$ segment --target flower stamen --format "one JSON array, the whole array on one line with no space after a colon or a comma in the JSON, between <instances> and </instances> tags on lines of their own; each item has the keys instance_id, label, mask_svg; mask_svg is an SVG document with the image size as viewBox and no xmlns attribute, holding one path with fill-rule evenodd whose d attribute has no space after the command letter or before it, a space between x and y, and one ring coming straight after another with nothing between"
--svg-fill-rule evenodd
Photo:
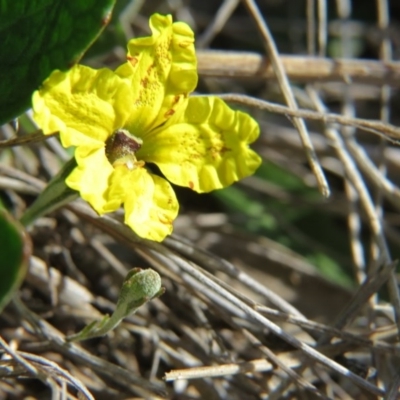
<instances>
[{"instance_id":1,"label":"flower stamen","mask_svg":"<svg viewBox=\"0 0 400 400\"><path fill-rule=\"evenodd\" d=\"M113 167L124 165L130 170L144 166L144 161L138 161L136 157L136 153L141 147L143 143L143 140L133 135L128 131L124 129L118 129L108 138L105 144L105 149L106 157Z\"/></svg>"}]
</instances>

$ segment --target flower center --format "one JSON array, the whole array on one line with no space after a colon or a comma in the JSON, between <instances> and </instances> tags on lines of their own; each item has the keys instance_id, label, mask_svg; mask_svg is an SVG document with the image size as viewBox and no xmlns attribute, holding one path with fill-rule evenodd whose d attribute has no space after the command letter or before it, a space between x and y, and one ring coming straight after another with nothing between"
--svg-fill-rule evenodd
<instances>
[{"instance_id":1,"label":"flower center","mask_svg":"<svg viewBox=\"0 0 400 400\"><path fill-rule=\"evenodd\" d=\"M128 131L124 129L117 129L107 140L105 146L105 151L107 158L111 164L115 167L123 165L127 167L130 170L143 166L145 162L136 160L136 152L141 148L143 141L133 135Z\"/></svg>"}]
</instances>

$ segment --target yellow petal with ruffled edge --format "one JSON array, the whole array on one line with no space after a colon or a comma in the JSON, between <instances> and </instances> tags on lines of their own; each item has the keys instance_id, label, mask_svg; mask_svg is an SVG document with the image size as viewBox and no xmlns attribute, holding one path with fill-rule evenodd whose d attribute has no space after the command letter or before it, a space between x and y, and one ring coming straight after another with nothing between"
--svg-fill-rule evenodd
<instances>
[{"instance_id":1,"label":"yellow petal with ruffled edge","mask_svg":"<svg viewBox=\"0 0 400 400\"><path fill-rule=\"evenodd\" d=\"M128 62L117 69L116 73L123 77L131 80L132 89L134 93L134 99L131 116L125 127L133 134L145 140L147 132L163 123L175 113L179 108L185 108L188 94L194 90L197 84L197 63L194 46L194 33L188 25L182 22L173 23L171 15L165 16L155 14L150 17L150 25L152 32L152 36L137 38L130 41L128 45L129 52L128 57Z\"/></svg>"},{"instance_id":2,"label":"yellow petal with ruffled edge","mask_svg":"<svg viewBox=\"0 0 400 400\"><path fill-rule=\"evenodd\" d=\"M187 186L198 192L207 192L228 186L238 180L253 174L260 164L261 159L248 145L256 140L259 134L259 128L257 122L247 114L230 109L221 99L214 97L194 97L189 99L188 107L183 115L172 119L164 126L152 132L144 142L142 147L137 154L138 158L157 164L167 179L178 185Z\"/></svg>"},{"instance_id":3,"label":"yellow petal with ruffled edge","mask_svg":"<svg viewBox=\"0 0 400 400\"><path fill-rule=\"evenodd\" d=\"M129 170L123 166L118 166L114 171L110 180L110 187L106 194L109 204L113 204L124 203L125 213L125 223L131 227L139 236L156 241L162 241L167 235L171 233L173 228L172 224L178 213L179 205L174 192L170 184L164 179L150 173L144 168L137 168L133 170Z\"/></svg>"},{"instance_id":4,"label":"yellow petal with ruffled edge","mask_svg":"<svg viewBox=\"0 0 400 400\"><path fill-rule=\"evenodd\" d=\"M102 143L98 146L79 146L75 151L75 157L78 165L66 179L66 184L71 188L80 192L81 197L90 203L93 208L100 214L107 212L115 211L121 204L116 204L114 209L105 209L107 202L105 194L109 186L109 179L114 170L105 155L104 143Z\"/></svg>"},{"instance_id":5,"label":"yellow petal with ruffled edge","mask_svg":"<svg viewBox=\"0 0 400 400\"><path fill-rule=\"evenodd\" d=\"M33 94L32 100L34 113L33 117L44 133L48 134L59 131L61 136L62 143L64 147L102 143L117 129L124 125L130 113L130 108L126 105L132 104L133 100L130 84L112 71L107 69L95 70L81 65L77 65L67 72L54 71L38 91Z\"/></svg>"}]
</instances>

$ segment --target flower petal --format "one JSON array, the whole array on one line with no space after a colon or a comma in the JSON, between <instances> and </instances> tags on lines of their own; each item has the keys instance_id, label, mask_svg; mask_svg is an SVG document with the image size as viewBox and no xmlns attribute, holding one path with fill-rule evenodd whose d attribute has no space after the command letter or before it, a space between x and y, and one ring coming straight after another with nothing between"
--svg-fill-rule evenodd
<instances>
[{"instance_id":1,"label":"flower petal","mask_svg":"<svg viewBox=\"0 0 400 400\"><path fill-rule=\"evenodd\" d=\"M142 147L137 154L138 158L150 162L156 163L168 180L178 185L187 186L198 192L206 192L225 187L240 179L253 174L261 162L261 158L247 146L259 136L259 128L257 122L247 114L230 109L222 100L216 97L191 97L184 115L179 118L172 118L167 124L152 132L144 142Z\"/></svg>"},{"instance_id":2,"label":"flower petal","mask_svg":"<svg viewBox=\"0 0 400 400\"><path fill-rule=\"evenodd\" d=\"M106 195L110 203L116 204L123 201L125 209L125 223L128 225L141 237L157 241L162 241L167 235L171 233L173 228L172 223L178 213L179 205L174 192L170 184L164 179L149 173L145 168L137 168L133 170L128 170L125 166L120 166L114 169L111 179L111 185Z\"/></svg>"},{"instance_id":3,"label":"flower petal","mask_svg":"<svg viewBox=\"0 0 400 400\"><path fill-rule=\"evenodd\" d=\"M121 203L117 204L112 210L109 208L105 210L106 201L105 194L109 185L108 181L114 170L105 155L104 145L102 144L99 146L79 146L75 151L75 157L78 165L66 180L66 184L71 188L80 192L81 197L90 203L93 208L100 214L107 212L114 211L119 207Z\"/></svg>"},{"instance_id":4,"label":"flower petal","mask_svg":"<svg viewBox=\"0 0 400 400\"><path fill-rule=\"evenodd\" d=\"M126 127L130 132L139 137L145 138L145 133L163 123L180 108L184 109L187 101L187 95L194 90L197 84L197 63L194 46L194 33L188 25L182 22L172 23L172 17L155 14L150 17L150 25L152 32L152 36L137 38L130 41L128 45L128 62L117 69L116 73L125 78L130 78L134 95L133 110Z\"/></svg>"},{"instance_id":5,"label":"flower petal","mask_svg":"<svg viewBox=\"0 0 400 400\"><path fill-rule=\"evenodd\" d=\"M34 119L46 135L58 131L60 132L62 142L65 147L90 144L96 142L104 142L114 130L122 127L130 114L130 110L127 104L132 104L133 98L129 83L110 70L106 69L95 70L81 65L75 65L69 72L54 71L38 91L34 93L32 98L34 114Z\"/></svg>"}]
</instances>

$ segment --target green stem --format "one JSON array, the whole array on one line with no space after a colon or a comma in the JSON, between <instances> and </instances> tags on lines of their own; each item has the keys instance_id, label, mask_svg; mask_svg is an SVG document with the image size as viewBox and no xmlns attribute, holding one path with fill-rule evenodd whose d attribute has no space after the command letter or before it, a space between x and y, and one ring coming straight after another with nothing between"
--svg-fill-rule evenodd
<instances>
[{"instance_id":1,"label":"green stem","mask_svg":"<svg viewBox=\"0 0 400 400\"><path fill-rule=\"evenodd\" d=\"M74 200L78 197L78 192L71 189L66 185L65 180L77 165L75 159L73 158L65 164L57 175L51 180L47 186L30 207L25 212L19 221L26 227L34 222L38 218Z\"/></svg>"}]
</instances>

